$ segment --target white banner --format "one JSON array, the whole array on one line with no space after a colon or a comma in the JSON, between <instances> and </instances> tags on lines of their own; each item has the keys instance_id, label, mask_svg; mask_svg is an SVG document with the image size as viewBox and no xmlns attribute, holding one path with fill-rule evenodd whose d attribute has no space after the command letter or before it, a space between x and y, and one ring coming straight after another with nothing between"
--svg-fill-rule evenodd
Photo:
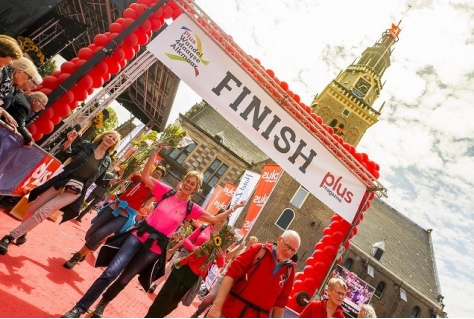
<instances>
[{"instance_id":1,"label":"white banner","mask_svg":"<svg viewBox=\"0 0 474 319\"><path fill-rule=\"evenodd\" d=\"M234 194L230 203L231 207L235 205L241 201L244 200L248 201L254 190L259 180L261 175L257 173L250 171L246 170L240 181L240 182ZM233 227L237 219L240 215L243 209L243 207L237 209L229 216L229 225Z\"/></svg>"},{"instance_id":2,"label":"white banner","mask_svg":"<svg viewBox=\"0 0 474 319\"><path fill-rule=\"evenodd\" d=\"M297 120L283 108L264 90L224 51L195 24L186 14L182 14L150 43L147 48L170 69L248 138L310 192L347 221L352 221L366 189L365 185L316 138Z\"/></svg>"}]
</instances>

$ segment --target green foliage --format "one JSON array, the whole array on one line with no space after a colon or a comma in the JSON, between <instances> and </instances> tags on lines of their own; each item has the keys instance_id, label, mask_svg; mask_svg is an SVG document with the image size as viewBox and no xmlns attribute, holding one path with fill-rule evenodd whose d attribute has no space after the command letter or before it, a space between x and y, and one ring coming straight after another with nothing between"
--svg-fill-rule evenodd
<instances>
[{"instance_id":1,"label":"green foliage","mask_svg":"<svg viewBox=\"0 0 474 319\"><path fill-rule=\"evenodd\" d=\"M55 71L58 69L56 62L54 59L50 59L38 68L38 72L43 78L50 75Z\"/></svg>"},{"instance_id":2,"label":"green foliage","mask_svg":"<svg viewBox=\"0 0 474 319\"><path fill-rule=\"evenodd\" d=\"M92 141L95 137L103 132L110 130L114 130L118 125L119 120L117 114L113 108L109 106L105 107L109 113L109 114L108 118L104 121L103 122L100 128L96 128L86 139Z\"/></svg>"}]
</instances>

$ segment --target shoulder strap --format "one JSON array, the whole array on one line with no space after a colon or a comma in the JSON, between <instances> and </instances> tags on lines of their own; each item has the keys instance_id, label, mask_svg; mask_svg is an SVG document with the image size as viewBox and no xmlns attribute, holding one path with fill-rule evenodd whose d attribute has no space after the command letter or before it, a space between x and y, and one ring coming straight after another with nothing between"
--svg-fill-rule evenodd
<instances>
[{"instance_id":1,"label":"shoulder strap","mask_svg":"<svg viewBox=\"0 0 474 319\"><path fill-rule=\"evenodd\" d=\"M190 199L187 204L187 207L186 216L185 218L190 214L192 210L193 204L193 203Z\"/></svg>"}]
</instances>

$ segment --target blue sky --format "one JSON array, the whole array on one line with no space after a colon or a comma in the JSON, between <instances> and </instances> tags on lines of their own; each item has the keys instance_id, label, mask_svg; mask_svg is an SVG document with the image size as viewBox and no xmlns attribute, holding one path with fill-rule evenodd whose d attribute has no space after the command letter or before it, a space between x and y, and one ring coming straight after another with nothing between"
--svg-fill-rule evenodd
<instances>
[{"instance_id":1,"label":"blue sky","mask_svg":"<svg viewBox=\"0 0 474 319\"><path fill-rule=\"evenodd\" d=\"M424 228L433 230L432 234L434 250L446 310L450 317L472 317L471 297L467 292L474 291L473 267L474 263L474 246L471 241L474 236L474 205L471 200L474 177L474 122L474 108L471 104L474 98L474 2L470 0L439 1L360 0L356 1L342 0L264 0L254 1L232 0L196 0L197 4L248 54L259 59L264 67L273 70L279 79L288 83L291 90L300 96L306 105L342 70L348 67L367 47L372 46L386 29L402 20L400 39L392 54L392 64L383 77L386 82L379 98L373 106L377 109L386 101L378 123L369 129L357 148L359 152L364 152L381 167L380 182L389 189L386 202ZM181 83L169 120L172 121L202 99L185 85Z\"/></svg>"}]
</instances>

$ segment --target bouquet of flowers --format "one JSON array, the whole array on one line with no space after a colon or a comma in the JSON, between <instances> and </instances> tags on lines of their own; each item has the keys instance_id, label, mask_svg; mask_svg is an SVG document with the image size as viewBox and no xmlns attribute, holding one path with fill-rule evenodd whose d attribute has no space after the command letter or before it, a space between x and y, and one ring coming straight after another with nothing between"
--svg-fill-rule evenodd
<instances>
[{"instance_id":1,"label":"bouquet of flowers","mask_svg":"<svg viewBox=\"0 0 474 319\"><path fill-rule=\"evenodd\" d=\"M206 260L200 268L201 272L205 270L207 265L216 259L216 249L220 248L224 251L232 245L237 239L235 235L234 231L232 227L228 225L224 225L219 231L219 235L215 236L211 234L211 238L202 245L199 253L192 252L187 256L179 261L180 266L187 264L189 256L195 255L199 258L200 257L207 256Z\"/></svg>"},{"instance_id":2,"label":"bouquet of flowers","mask_svg":"<svg viewBox=\"0 0 474 319\"><path fill-rule=\"evenodd\" d=\"M179 122L168 125L162 133L158 133L155 131L151 131L146 134L142 134L139 140L132 143L136 146L136 151L119 165L123 172L120 178L121 180L114 187L109 188L108 193L111 194L115 194L120 188L121 182L128 180L133 175L142 169L145 162L150 156L159 146L161 144L175 148L179 148L187 146L193 142L191 138L187 136L187 132L182 127Z\"/></svg>"}]
</instances>

